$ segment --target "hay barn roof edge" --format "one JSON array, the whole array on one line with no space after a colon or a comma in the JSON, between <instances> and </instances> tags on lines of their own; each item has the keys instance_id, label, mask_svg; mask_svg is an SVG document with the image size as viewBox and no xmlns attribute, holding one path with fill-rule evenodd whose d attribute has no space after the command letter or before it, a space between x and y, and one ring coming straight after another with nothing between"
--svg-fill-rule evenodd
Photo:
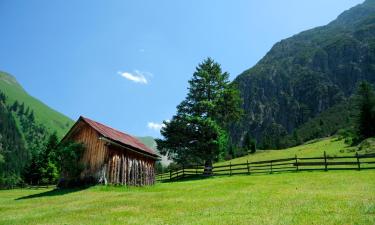
<instances>
[{"instance_id":1,"label":"hay barn roof edge","mask_svg":"<svg viewBox=\"0 0 375 225\"><path fill-rule=\"evenodd\" d=\"M137 151L140 153L156 158L160 158L161 157L157 154L156 154L154 150L148 147L136 138L130 135L110 127L103 124L90 119L83 116L80 116L76 123L75 123L62 140L63 141L68 137L76 125L77 124L81 121L82 121L87 124L92 128L97 131L100 135L116 144L126 148L130 148L132 150Z\"/></svg>"}]
</instances>

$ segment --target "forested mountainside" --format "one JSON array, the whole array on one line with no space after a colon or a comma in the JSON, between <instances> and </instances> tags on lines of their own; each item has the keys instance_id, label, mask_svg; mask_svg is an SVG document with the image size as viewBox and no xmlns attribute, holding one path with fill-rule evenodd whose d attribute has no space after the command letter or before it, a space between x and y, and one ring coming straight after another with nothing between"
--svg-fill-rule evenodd
<instances>
[{"instance_id":1,"label":"forested mountainside","mask_svg":"<svg viewBox=\"0 0 375 225\"><path fill-rule=\"evenodd\" d=\"M30 154L26 151L23 138L21 132L17 127L16 122L13 116L11 111L7 109L6 102L6 98L4 94L0 92L0 186L4 181L4 179L18 179L21 171L25 165L25 162L30 158Z\"/></svg>"},{"instance_id":2,"label":"forested mountainside","mask_svg":"<svg viewBox=\"0 0 375 225\"><path fill-rule=\"evenodd\" d=\"M10 184L19 183L25 166L29 163L33 156L35 156L41 151L50 135L55 132L60 138L66 133L73 123L73 121L67 117L50 108L38 100L27 94L14 77L4 72L0 72L0 94L1 98L0 105L0 146L0 186Z\"/></svg>"},{"instance_id":3,"label":"forested mountainside","mask_svg":"<svg viewBox=\"0 0 375 225\"><path fill-rule=\"evenodd\" d=\"M18 183L21 179L22 172L32 157L34 155L38 153L42 147L49 133L45 127L35 122L34 113L28 106L26 109L24 104L19 105L16 101L12 106L7 104L7 98L4 93L0 92L0 158L3 160L0 160L0 187L7 184Z\"/></svg>"},{"instance_id":4,"label":"forested mountainside","mask_svg":"<svg viewBox=\"0 0 375 225\"><path fill-rule=\"evenodd\" d=\"M259 148L278 148L298 144L298 142L331 134L342 128L350 126L352 119L350 110L352 107L350 98L353 94L359 81L366 80L375 84L375 0L368 0L361 4L356 6L344 12L335 20L327 25L306 31L276 43L268 53L252 68L243 72L234 81L240 90L244 103L243 107L245 112L242 121L232 126L231 137L233 142L240 143L247 132L257 139ZM334 123L329 121L335 119Z\"/></svg>"},{"instance_id":5,"label":"forested mountainside","mask_svg":"<svg viewBox=\"0 0 375 225\"><path fill-rule=\"evenodd\" d=\"M25 111L28 107L31 112L32 110L35 117L35 121L40 124L42 124L51 132L56 132L61 138L73 124L72 120L64 115L52 109L37 99L29 95L22 87L13 76L9 74L4 72L0 72L0 91L4 93L7 97L7 104L12 105L16 102L20 105L24 105Z\"/></svg>"}]
</instances>

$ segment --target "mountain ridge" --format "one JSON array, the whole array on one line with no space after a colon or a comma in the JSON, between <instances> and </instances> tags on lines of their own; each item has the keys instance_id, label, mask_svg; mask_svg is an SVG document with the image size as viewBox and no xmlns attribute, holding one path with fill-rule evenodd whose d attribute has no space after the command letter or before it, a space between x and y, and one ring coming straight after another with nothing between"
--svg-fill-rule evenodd
<instances>
[{"instance_id":1,"label":"mountain ridge","mask_svg":"<svg viewBox=\"0 0 375 225\"><path fill-rule=\"evenodd\" d=\"M73 124L73 120L53 109L41 101L34 97L28 94L22 86L18 82L16 78L12 75L8 73L0 71L0 90L5 93L8 99L7 104L12 105L16 101L20 104L24 103L26 108L28 107L35 112L35 118L38 123L42 124L51 132L56 131L59 137L62 137L65 133Z\"/></svg>"},{"instance_id":2,"label":"mountain ridge","mask_svg":"<svg viewBox=\"0 0 375 225\"><path fill-rule=\"evenodd\" d=\"M294 143L284 143L283 137L292 134L294 130L313 118L334 106L343 102L353 94L359 81L363 79L375 84L375 79L373 75L375 71L375 7L374 0L364 2L342 13L333 21L326 25L304 31L276 43L256 65L237 76L233 82L239 87L241 96L244 100L244 106L245 116L241 122L232 126L230 133L233 142L240 143L247 132L256 138L261 148L282 148Z\"/></svg>"}]
</instances>

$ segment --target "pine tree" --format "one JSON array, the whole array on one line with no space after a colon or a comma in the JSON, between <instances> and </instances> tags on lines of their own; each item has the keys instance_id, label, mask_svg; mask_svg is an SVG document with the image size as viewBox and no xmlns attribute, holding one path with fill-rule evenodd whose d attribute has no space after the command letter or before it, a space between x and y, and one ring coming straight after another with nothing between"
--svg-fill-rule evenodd
<instances>
[{"instance_id":1,"label":"pine tree","mask_svg":"<svg viewBox=\"0 0 375 225\"><path fill-rule=\"evenodd\" d=\"M12 111L16 112L18 110L19 104L17 100L12 104L11 108L11 112Z\"/></svg>"},{"instance_id":2,"label":"pine tree","mask_svg":"<svg viewBox=\"0 0 375 225\"><path fill-rule=\"evenodd\" d=\"M249 132L247 132L244 138L243 145L243 147L247 152L254 153L256 152L256 143L255 139L252 138Z\"/></svg>"},{"instance_id":3,"label":"pine tree","mask_svg":"<svg viewBox=\"0 0 375 225\"><path fill-rule=\"evenodd\" d=\"M238 92L230 85L228 80L229 74L225 72L223 73L219 64L209 58L199 64L189 83L188 93L186 99L177 106L177 114L173 117L171 121L165 121L161 133L164 139L157 139L158 148L160 152L180 164L193 163L205 163L207 167L211 167L213 161L224 157L228 141L226 129L230 123L239 119L242 114L241 105L241 100Z\"/></svg>"},{"instance_id":4,"label":"pine tree","mask_svg":"<svg viewBox=\"0 0 375 225\"><path fill-rule=\"evenodd\" d=\"M21 116L24 114L24 110L25 106L23 102L18 108L18 115Z\"/></svg>"},{"instance_id":5,"label":"pine tree","mask_svg":"<svg viewBox=\"0 0 375 225\"><path fill-rule=\"evenodd\" d=\"M24 114L27 116L29 115L30 109L31 108L27 107Z\"/></svg>"},{"instance_id":6,"label":"pine tree","mask_svg":"<svg viewBox=\"0 0 375 225\"><path fill-rule=\"evenodd\" d=\"M28 116L29 121L34 122L35 120L34 113L33 109Z\"/></svg>"},{"instance_id":7,"label":"pine tree","mask_svg":"<svg viewBox=\"0 0 375 225\"><path fill-rule=\"evenodd\" d=\"M58 139L56 132L53 132L49 137L47 141L45 149L44 154L45 159L52 162L52 163L56 163L57 160L58 142L59 144Z\"/></svg>"},{"instance_id":8,"label":"pine tree","mask_svg":"<svg viewBox=\"0 0 375 225\"><path fill-rule=\"evenodd\" d=\"M5 163L4 162L3 151L2 139L2 136L0 133L0 167L1 169L1 164Z\"/></svg>"},{"instance_id":9,"label":"pine tree","mask_svg":"<svg viewBox=\"0 0 375 225\"><path fill-rule=\"evenodd\" d=\"M361 82L359 86L358 85L357 98L357 106L359 111L358 120L358 132L360 137L364 139L370 137L375 136L375 95L372 85L367 82Z\"/></svg>"},{"instance_id":10,"label":"pine tree","mask_svg":"<svg viewBox=\"0 0 375 225\"><path fill-rule=\"evenodd\" d=\"M0 92L0 102L5 102L6 100L6 95L4 93Z\"/></svg>"},{"instance_id":11,"label":"pine tree","mask_svg":"<svg viewBox=\"0 0 375 225\"><path fill-rule=\"evenodd\" d=\"M40 168L42 182L45 183L54 183L57 179L59 175L56 164L57 164L58 144L58 138L56 133L54 133L50 135L44 148L40 153L39 160L40 158L40 164L41 170Z\"/></svg>"},{"instance_id":12,"label":"pine tree","mask_svg":"<svg viewBox=\"0 0 375 225\"><path fill-rule=\"evenodd\" d=\"M59 176L58 163L58 156L59 152L58 145L58 138L56 133L52 133L42 147L41 151L34 154L30 163L26 168L24 174L24 178L27 183L36 185L37 184L51 184L56 183Z\"/></svg>"}]
</instances>

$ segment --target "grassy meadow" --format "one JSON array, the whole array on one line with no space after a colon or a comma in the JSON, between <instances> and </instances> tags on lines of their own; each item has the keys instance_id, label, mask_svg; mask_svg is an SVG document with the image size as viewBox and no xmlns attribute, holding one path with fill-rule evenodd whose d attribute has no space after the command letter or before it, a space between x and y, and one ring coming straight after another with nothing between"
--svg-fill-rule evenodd
<instances>
[{"instance_id":1,"label":"grassy meadow","mask_svg":"<svg viewBox=\"0 0 375 225\"><path fill-rule=\"evenodd\" d=\"M244 163L248 160L250 162L277 159L288 158L297 156L300 157L322 157L325 151L328 156L354 156L357 151L360 154L364 154L375 153L375 139L369 139L365 141L366 143L365 147L357 146L352 147L346 144L344 140L337 137L329 137L321 139L311 141L301 145L281 150L259 150L254 154L250 154L246 156L233 159L228 161L221 162L214 164L217 166L227 164L230 162L233 164L240 163Z\"/></svg>"},{"instance_id":2,"label":"grassy meadow","mask_svg":"<svg viewBox=\"0 0 375 225\"><path fill-rule=\"evenodd\" d=\"M293 173L266 175L238 176L225 177L170 183L163 183L150 187L140 187L128 188L124 187L98 186L82 190L75 190L55 191L51 189L21 189L0 191L0 224L258 224L356 224L375 224L375 170L370 171L341 171Z\"/></svg>"},{"instance_id":3,"label":"grassy meadow","mask_svg":"<svg viewBox=\"0 0 375 225\"><path fill-rule=\"evenodd\" d=\"M375 224L375 170L353 171L347 171L295 172L259 175L242 175L215 177L199 180L184 181L169 183L159 183L150 187L131 187L97 186L85 189L62 190L44 189L26 189L4 190L0 191L0 224L180 224L288 224ZM341 140L334 138L328 138L281 151L259 151L252 155L231 160L233 163L290 157L295 155L302 156L317 156L326 151L328 155L353 155L357 147L349 147ZM367 153L372 151L371 143L365 148L361 148L360 153Z\"/></svg>"}]
</instances>

